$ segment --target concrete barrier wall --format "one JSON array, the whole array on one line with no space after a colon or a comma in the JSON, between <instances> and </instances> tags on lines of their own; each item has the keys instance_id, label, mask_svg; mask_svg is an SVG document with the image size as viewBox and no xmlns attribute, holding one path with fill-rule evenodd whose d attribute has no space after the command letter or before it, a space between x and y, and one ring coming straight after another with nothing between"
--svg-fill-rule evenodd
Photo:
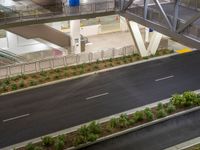
<instances>
[{"instance_id":1,"label":"concrete barrier wall","mask_svg":"<svg viewBox=\"0 0 200 150\"><path fill-rule=\"evenodd\" d=\"M117 49L112 49L104 51L102 51L94 53L83 53L76 55L70 55L57 58L50 59L46 59L38 61L13 65L2 67L0 69L0 79L11 77L24 74L36 73L45 70L49 70L63 67L76 65L84 63L94 62L98 60L104 60L112 58L116 58L129 55L136 53L135 48L132 46L128 46L123 48Z\"/></svg>"}]
</instances>

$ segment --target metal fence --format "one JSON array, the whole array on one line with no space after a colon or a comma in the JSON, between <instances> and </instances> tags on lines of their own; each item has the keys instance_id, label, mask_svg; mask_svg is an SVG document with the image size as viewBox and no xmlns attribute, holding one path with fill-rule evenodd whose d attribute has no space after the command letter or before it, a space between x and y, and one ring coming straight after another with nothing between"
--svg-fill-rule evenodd
<instances>
[{"instance_id":1,"label":"metal fence","mask_svg":"<svg viewBox=\"0 0 200 150\"><path fill-rule=\"evenodd\" d=\"M118 49L112 49L104 51L102 51L94 53L83 53L75 55L69 55L57 58L47 59L42 60L33 62L25 63L14 65L7 66L3 67L0 68L0 79L16 76L24 74L28 74L35 73L48 70L59 68L76 65L85 63L89 63L94 62L98 60L106 60L112 58L116 58L131 55L135 53L136 53L135 48L132 46L128 46Z\"/></svg>"},{"instance_id":2,"label":"metal fence","mask_svg":"<svg viewBox=\"0 0 200 150\"><path fill-rule=\"evenodd\" d=\"M63 4L56 6L52 6L48 9L55 10L53 11L45 11L40 8L34 8L36 7L30 5L27 7L23 8L19 7L19 8L14 6L12 7L4 7L10 10L10 12L9 13L5 13L3 17L2 15L0 18L0 25L3 25L11 23L19 23L29 21L35 21L51 19L62 18L73 16L85 15L89 14L98 13L104 12L115 11L115 0L108 0L106 1L98 2L81 4L80 6L74 7L69 7L68 5L64 4Z\"/></svg>"}]
</instances>

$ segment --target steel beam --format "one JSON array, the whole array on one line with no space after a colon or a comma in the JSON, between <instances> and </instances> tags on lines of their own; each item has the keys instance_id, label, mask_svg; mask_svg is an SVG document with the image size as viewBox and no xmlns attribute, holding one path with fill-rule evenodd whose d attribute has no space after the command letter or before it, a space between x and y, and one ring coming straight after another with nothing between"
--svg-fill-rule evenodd
<instances>
[{"instance_id":1,"label":"steel beam","mask_svg":"<svg viewBox=\"0 0 200 150\"><path fill-rule=\"evenodd\" d=\"M123 9L124 11L128 9L130 5L131 7L132 3L136 0L129 0L127 4L125 5L124 5Z\"/></svg>"},{"instance_id":2,"label":"steel beam","mask_svg":"<svg viewBox=\"0 0 200 150\"><path fill-rule=\"evenodd\" d=\"M179 8L180 0L175 0L174 13L173 26L173 31L176 31L177 27L178 20L179 12Z\"/></svg>"},{"instance_id":3,"label":"steel beam","mask_svg":"<svg viewBox=\"0 0 200 150\"><path fill-rule=\"evenodd\" d=\"M167 16L160 3L158 0L154 0L154 1L156 5L159 9L167 24L170 30L172 30L173 29L170 21Z\"/></svg>"},{"instance_id":4,"label":"steel beam","mask_svg":"<svg viewBox=\"0 0 200 150\"><path fill-rule=\"evenodd\" d=\"M188 21L182 26L177 30L177 33L181 33L182 32L193 23L200 18L200 12L197 13L197 14Z\"/></svg>"},{"instance_id":5,"label":"steel beam","mask_svg":"<svg viewBox=\"0 0 200 150\"><path fill-rule=\"evenodd\" d=\"M150 1L151 0L144 0L144 19L147 19L148 11L148 5Z\"/></svg>"},{"instance_id":6,"label":"steel beam","mask_svg":"<svg viewBox=\"0 0 200 150\"><path fill-rule=\"evenodd\" d=\"M149 20L144 20L144 18L137 15L133 13L127 11L122 13L120 13L120 15L130 20L132 20L144 26L152 28L157 31L174 39L179 42L188 46L193 47L200 49L200 41L194 38L190 37L187 36L183 34L179 34L173 31L168 29L168 28L161 26L163 25L156 24L156 23Z\"/></svg>"}]
</instances>

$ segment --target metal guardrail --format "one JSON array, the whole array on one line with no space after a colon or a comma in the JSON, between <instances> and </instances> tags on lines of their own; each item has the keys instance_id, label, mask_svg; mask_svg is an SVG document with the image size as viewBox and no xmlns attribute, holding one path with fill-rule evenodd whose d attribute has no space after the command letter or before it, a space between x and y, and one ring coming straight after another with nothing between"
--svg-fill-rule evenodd
<instances>
[{"instance_id":1,"label":"metal guardrail","mask_svg":"<svg viewBox=\"0 0 200 150\"><path fill-rule=\"evenodd\" d=\"M76 55L69 55L61 57L49 59L46 59L38 61L26 63L16 64L18 65L12 65L1 67L0 68L0 79L16 76L24 74L28 74L40 72L45 70L49 70L63 67L76 65L84 63L89 63L94 62L98 60L106 60L112 58L116 58L134 54L136 51L133 50L136 49L132 46L128 46L118 49L109 49L111 50L102 51L94 53L83 53Z\"/></svg>"},{"instance_id":2,"label":"metal guardrail","mask_svg":"<svg viewBox=\"0 0 200 150\"><path fill-rule=\"evenodd\" d=\"M53 19L61 17L67 17L74 16L85 15L89 14L106 12L115 11L115 0L107 0L109 1L98 2L86 4L81 4L80 6L74 7L70 7L65 4L61 4L61 6L53 7L55 11L45 11L45 12L40 8L35 8L30 6L21 10L18 10L17 7L12 7L8 8L10 9L16 12L17 13L6 14L2 17L0 17L0 25L3 25L11 23L20 23L28 21L37 21L45 19L45 20L49 19ZM44 7L43 10L45 10Z\"/></svg>"}]
</instances>

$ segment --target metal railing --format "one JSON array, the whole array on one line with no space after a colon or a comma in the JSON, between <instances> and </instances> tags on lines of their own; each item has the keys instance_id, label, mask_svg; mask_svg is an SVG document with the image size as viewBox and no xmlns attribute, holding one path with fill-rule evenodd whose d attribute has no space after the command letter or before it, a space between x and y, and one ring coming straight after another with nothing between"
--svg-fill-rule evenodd
<instances>
[{"instance_id":1,"label":"metal railing","mask_svg":"<svg viewBox=\"0 0 200 150\"><path fill-rule=\"evenodd\" d=\"M0 79L16 76L24 74L28 74L40 72L45 70L49 70L59 68L81 64L86 63L96 62L98 60L106 60L112 58L116 58L131 55L135 53L136 53L135 48L132 46L129 46L118 49L112 49L104 51L102 51L94 53L83 53L76 55L69 55L61 57L49 59L46 59L38 61L26 63L16 64L18 65L12 65L1 67L0 68Z\"/></svg>"},{"instance_id":2,"label":"metal railing","mask_svg":"<svg viewBox=\"0 0 200 150\"><path fill-rule=\"evenodd\" d=\"M49 19L53 19L73 16L87 15L88 14L99 13L106 12L115 11L115 0L107 0L109 1L98 2L86 4L81 4L80 6L74 7L69 7L69 6L65 4L61 4L60 6L52 6L49 8L36 8L32 6L29 6L19 10L18 9L17 7L11 7L8 9L13 10L13 13L6 13L1 17L0 18L0 25L3 25L11 23L20 23L28 21L37 21L45 19L45 20ZM55 11L50 11L50 10L54 10Z\"/></svg>"}]
</instances>

